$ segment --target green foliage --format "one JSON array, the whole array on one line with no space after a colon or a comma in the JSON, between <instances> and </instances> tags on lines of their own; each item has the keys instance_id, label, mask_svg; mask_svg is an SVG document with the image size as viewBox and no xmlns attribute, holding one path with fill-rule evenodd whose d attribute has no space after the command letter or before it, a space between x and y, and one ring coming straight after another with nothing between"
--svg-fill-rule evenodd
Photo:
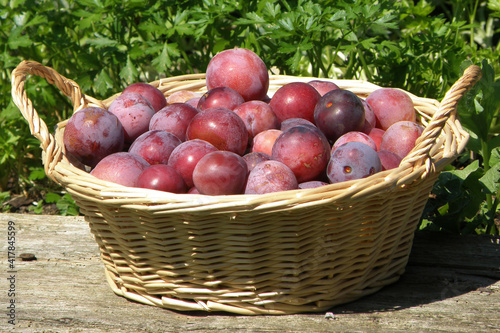
<instances>
[{"instance_id":1,"label":"green foliage","mask_svg":"<svg viewBox=\"0 0 500 333\"><path fill-rule=\"evenodd\" d=\"M28 195L62 192L42 175L39 143L31 137L26 123L10 100L10 74L22 60L35 60L53 68L63 75L77 82L86 94L102 100L136 81L149 82L164 77L188 73L204 72L212 56L225 49L236 47L250 48L259 54L273 72L283 74L366 80L382 86L400 87L419 96L440 99L461 74L464 62L482 64L486 74L481 84L469 94L460 109L460 115L472 137L467 153L440 178L434 190L437 199L429 201L424 227L463 232L478 230L493 232L492 221L498 208L498 180L495 173L498 142L498 78L500 71L499 27L500 5L498 0L459 0L379 1L359 0L337 1L289 0L236 1L222 0L182 1L92 0L0 0L0 78L2 82L0 89L0 192L11 191ZM71 115L72 105L55 88L43 80L31 77L26 84L27 93L40 115L50 128ZM12 179L20 180L12 188ZM460 204L461 200L468 200L466 205ZM58 201L66 200L62 194Z\"/></svg>"},{"instance_id":2,"label":"green foliage","mask_svg":"<svg viewBox=\"0 0 500 333\"><path fill-rule=\"evenodd\" d=\"M37 202L35 206L31 206L30 209L32 211L36 214L40 214L43 212L44 204L47 203L55 203L60 215L65 216L75 216L79 215L79 208L71 197L71 194L66 193L62 196L56 193L50 192L45 195L45 199Z\"/></svg>"},{"instance_id":3,"label":"green foliage","mask_svg":"<svg viewBox=\"0 0 500 333\"><path fill-rule=\"evenodd\" d=\"M500 136L498 132L498 119L500 111L500 80L495 78L495 73L492 66L483 60L482 67L483 77L460 102L458 109L462 124L469 132L471 137L468 143L468 150L461 159L460 163L456 168L442 173L435 185L433 191L434 196L428 202L425 215L427 219L424 223L423 228L445 230L460 233L477 233L498 234L498 228L495 224L495 219L500 208L499 204L500 192ZM471 154L477 158L470 158Z\"/></svg>"}]
</instances>

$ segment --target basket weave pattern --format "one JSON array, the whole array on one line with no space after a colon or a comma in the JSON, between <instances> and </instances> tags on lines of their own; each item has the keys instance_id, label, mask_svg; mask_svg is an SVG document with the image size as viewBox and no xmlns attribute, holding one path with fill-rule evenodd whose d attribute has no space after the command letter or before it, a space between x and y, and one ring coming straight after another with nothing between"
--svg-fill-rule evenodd
<instances>
[{"instance_id":1,"label":"basket weave pattern","mask_svg":"<svg viewBox=\"0 0 500 333\"><path fill-rule=\"evenodd\" d=\"M118 95L100 101L83 94L75 82L36 62L24 61L12 73L12 97L29 125L31 133L41 142L45 171L49 177L66 188L81 209L99 246L107 280L114 293L141 303L177 310L223 311L246 315L265 314L282 314L323 311L333 306L360 298L398 280L406 267L415 230L433 185L440 171L463 150L468 139L455 114L458 101L481 76L480 68L472 65L448 92L442 102L410 95L425 130L415 147L396 169L378 173L365 179L329 185L314 189L289 191L262 195L211 196L169 193L123 186L99 180L69 162L64 154L62 135L67 121L61 122L52 135L26 95L24 85L27 75L41 76L71 99L75 112L88 105L107 107ZM204 73L174 77L151 82L167 96L178 90L206 91ZM354 80L336 80L335 84L364 98L379 86ZM271 76L270 89L272 91L289 82L301 80L306 82L312 79L288 76Z\"/></svg>"}]
</instances>

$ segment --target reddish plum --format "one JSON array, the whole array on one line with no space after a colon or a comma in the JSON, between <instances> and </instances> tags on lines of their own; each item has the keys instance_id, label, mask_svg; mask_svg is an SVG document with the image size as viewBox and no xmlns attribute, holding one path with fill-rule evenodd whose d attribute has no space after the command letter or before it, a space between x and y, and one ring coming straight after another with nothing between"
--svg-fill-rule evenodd
<instances>
[{"instance_id":1,"label":"reddish plum","mask_svg":"<svg viewBox=\"0 0 500 333\"><path fill-rule=\"evenodd\" d=\"M330 146L327 139L318 129L308 126L296 126L284 131L276 140L273 146L271 155L272 159L282 162L292 170L296 177L298 182L303 182L316 179L324 171L328 163L330 156Z\"/></svg>"},{"instance_id":2,"label":"reddish plum","mask_svg":"<svg viewBox=\"0 0 500 333\"><path fill-rule=\"evenodd\" d=\"M201 194L196 187L194 187L194 186L190 188L187 193L190 194Z\"/></svg>"},{"instance_id":3,"label":"reddish plum","mask_svg":"<svg viewBox=\"0 0 500 333\"><path fill-rule=\"evenodd\" d=\"M223 107L232 110L244 102L245 102L243 98L239 93L232 89L228 87L218 87L211 89L205 93L200 97L198 102L197 109L204 110L215 107Z\"/></svg>"},{"instance_id":4,"label":"reddish plum","mask_svg":"<svg viewBox=\"0 0 500 333\"><path fill-rule=\"evenodd\" d=\"M167 164L177 170L188 187L193 187L194 185L192 177L193 171L196 165L201 158L210 152L217 151L217 148L203 140L196 139L183 142L176 147L172 152Z\"/></svg>"},{"instance_id":5,"label":"reddish plum","mask_svg":"<svg viewBox=\"0 0 500 333\"><path fill-rule=\"evenodd\" d=\"M244 122L239 116L229 109L220 107L214 107L198 113L192 120L187 129L186 134L187 140L198 139L208 141L218 149L235 152L242 157L248 145L248 133Z\"/></svg>"},{"instance_id":6,"label":"reddish plum","mask_svg":"<svg viewBox=\"0 0 500 333\"><path fill-rule=\"evenodd\" d=\"M262 100L266 96L269 85L269 75L266 65L258 55L250 50L242 48L235 48L222 51L214 56L210 61L207 67L206 74L206 84L208 90L218 87L228 87L236 91L243 97L245 101L254 100Z\"/></svg>"},{"instance_id":7,"label":"reddish plum","mask_svg":"<svg viewBox=\"0 0 500 333\"><path fill-rule=\"evenodd\" d=\"M249 140L252 140L255 135L266 130L272 129L276 129L278 126L278 122L277 118L270 105L262 101L252 100L254 101L248 101L241 104L232 110L244 121L249 135Z\"/></svg>"},{"instance_id":8,"label":"reddish plum","mask_svg":"<svg viewBox=\"0 0 500 333\"><path fill-rule=\"evenodd\" d=\"M285 131L292 127L294 127L300 125L306 125L314 127L316 127L316 125L312 122L308 120L301 118L290 118L281 122L280 129L283 131Z\"/></svg>"},{"instance_id":9,"label":"reddish plum","mask_svg":"<svg viewBox=\"0 0 500 333\"><path fill-rule=\"evenodd\" d=\"M364 107L365 113L365 120L363 130L361 131L368 135L371 130L371 129L375 128L377 124L376 122L376 118L372 108L371 107L366 101L365 99L361 99L362 102Z\"/></svg>"},{"instance_id":10,"label":"reddish plum","mask_svg":"<svg viewBox=\"0 0 500 333\"><path fill-rule=\"evenodd\" d=\"M104 157L95 167L91 172L92 175L102 180L111 182L125 186L132 187L137 187L137 181L139 176L146 168L150 166L143 158L137 155L126 152L117 152Z\"/></svg>"},{"instance_id":11,"label":"reddish plum","mask_svg":"<svg viewBox=\"0 0 500 333\"><path fill-rule=\"evenodd\" d=\"M196 97L192 98L186 101L185 103L196 108L197 108L199 101L201 97Z\"/></svg>"},{"instance_id":12,"label":"reddish plum","mask_svg":"<svg viewBox=\"0 0 500 333\"><path fill-rule=\"evenodd\" d=\"M240 194L244 192L248 171L246 162L241 156L233 152L227 151L216 151L207 154L199 160L193 171L193 179L194 185L201 194L210 195L225 195Z\"/></svg>"},{"instance_id":13,"label":"reddish plum","mask_svg":"<svg viewBox=\"0 0 500 333\"><path fill-rule=\"evenodd\" d=\"M394 123L400 121L416 121L416 114L413 102L410 96L402 90L394 88L379 88L369 94L366 100L373 110L377 120L377 127L386 130Z\"/></svg>"},{"instance_id":14,"label":"reddish plum","mask_svg":"<svg viewBox=\"0 0 500 333\"><path fill-rule=\"evenodd\" d=\"M63 140L66 151L69 155L75 158L80 162L93 168L101 159L110 154L121 151L124 146L124 133L123 128L118 118L112 113L104 109L96 107L87 107L73 114L68 121L64 131Z\"/></svg>"},{"instance_id":15,"label":"reddish plum","mask_svg":"<svg viewBox=\"0 0 500 333\"><path fill-rule=\"evenodd\" d=\"M423 128L422 126L414 122L410 121L398 121L389 127L384 134L380 146L380 150L385 150L393 152L397 155L402 159L414 148L416 139L422 134Z\"/></svg>"},{"instance_id":16,"label":"reddish plum","mask_svg":"<svg viewBox=\"0 0 500 333\"><path fill-rule=\"evenodd\" d=\"M147 99L151 104L154 110L158 111L167 105L166 97L163 94L159 89L150 84L138 82L139 83L134 83L126 87L123 91L123 93L137 93L141 95Z\"/></svg>"},{"instance_id":17,"label":"reddish plum","mask_svg":"<svg viewBox=\"0 0 500 333\"><path fill-rule=\"evenodd\" d=\"M168 105L154 114L150 121L149 130L163 130L171 133L178 137L182 141L186 141L186 131L192 119L198 113L197 109L185 103L174 103Z\"/></svg>"},{"instance_id":18,"label":"reddish plum","mask_svg":"<svg viewBox=\"0 0 500 333\"><path fill-rule=\"evenodd\" d=\"M362 131L365 121L365 111L361 99L352 92L344 89L337 89L329 92L322 96L315 108L314 113L314 118L316 126L323 132L328 139L334 142L342 135L351 131Z\"/></svg>"},{"instance_id":19,"label":"reddish plum","mask_svg":"<svg viewBox=\"0 0 500 333\"><path fill-rule=\"evenodd\" d=\"M314 122L314 112L315 106L321 97L318 91L310 85L304 82L292 82L280 87L274 94L269 103L277 117L279 122L280 123L289 118L302 118Z\"/></svg>"},{"instance_id":20,"label":"reddish plum","mask_svg":"<svg viewBox=\"0 0 500 333\"><path fill-rule=\"evenodd\" d=\"M401 161L400 157L394 153L386 150L378 150L377 153L380 159L382 166L382 170L389 170L398 167Z\"/></svg>"},{"instance_id":21,"label":"reddish plum","mask_svg":"<svg viewBox=\"0 0 500 333\"><path fill-rule=\"evenodd\" d=\"M271 156L267 154L259 152L251 152L244 155L243 158L246 161L248 169L248 172L251 172L255 166L257 164L264 161L272 159L271 158Z\"/></svg>"},{"instance_id":22,"label":"reddish plum","mask_svg":"<svg viewBox=\"0 0 500 333\"><path fill-rule=\"evenodd\" d=\"M297 179L291 169L281 162L274 160L269 160L258 163L249 174L245 190L245 194L262 194L283 191L297 189L298 185Z\"/></svg>"},{"instance_id":23,"label":"reddish plum","mask_svg":"<svg viewBox=\"0 0 500 333\"><path fill-rule=\"evenodd\" d=\"M309 181L298 184L298 188L301 189L309 189L321 187L330 184L328 183L323 181L317 180L312 180L314 181Z\"/></svg>"},{"instance_id":24,"label":"reddish plum","mask_svg":"<svg viewBox=\"0 0 500 333\"><path fill-rule=\"evenodd\" d=\"M173 168L167 165L163 164L158 164L147 167L139 176L137 183L137 187L157 190L169 192L174 193L185 193L187 189L183 179L177 171Z\"/></svg>"},{"instance_id":25,"label":"reddish plum","mask_svg":"<svg viewBox=\"0 0 500 333\"><path fill-rule=\"evenodd\" d=\"M382 170L381 162L376 151L366 144L359 142L348 142L333 151L327 167L327 175L331 183L335 183L364 178L370 176Z\"/></svg>"},{"instance_id":26,"label":"reddish plum","mask_svg":"<svg viewBox=\"0 0 500 333\"><path fill-rule=\"evenodd\" d=\"M375 127L367 134L372 138L372 139L375 143L377 148L376 151L380 150L380 146L382 139L383 136L385 132L386 131L379 128Z\"/></svg>"},{"instance_id":27,"label":"reddish plum","mask_svg":"<svg viewBox=\"0 0 500 333\"><path fill-rule=\"evenodd\" d=\"M109 106L108 110L117 116L123 126L125 134L125 143L131 143L139 136L149 130L149 123L155 112L150 102L144 97L136 93L125 93L118 96Z\"/></svg>"},{"instance_id":28,"label":"reddish plum","mask_svg":"<svg viewBox=\"0 0 500 333\"><path fill-rule=\"evenodd\" d=\"M316 89L320 94L322 96L328 92L332 90L334 90L339 89L338 85L330 81L322 80L316 79L318 80L314 80L307 82Z\"/></svg>"},{"instance_id":29,"label":"reddish plum","mask_svg":"<svg viewBox=\"0 0 500 333\"><path fill-rule=\"evenodd\" d=\"M374 149L374 150L378 150L376 144L372 138L371 138L366 134L362 132L356 131L352 131L347 133L346 133L340 137L335 142L332 147L332 151L333 151L342 145L348 142L355 141L364 143L368 145Z\"/></svg>"},{"instance_id":30,"label":"reddish plum","mask_svg":"<svg viewBox=\"0 0 500 333\"><path fill-rule=\"evenodd\" d=\"M283 131L275 129L270 129L257 134L253 139L251 150L253 152L259 152L264 153L268 155L272 155L272 148L276 140L283 132Z\"/></svg>"},{"instance_id":31,"label":"reddish plum","mask_svg":"<svg viewBox=\"0 0 500 333\"><path fill-rule=\"evenodd\" d=\"M146 160L150 165L159 164L167 164L172 151L181 143L181 140L171 133L161 130L153 130L145 133L138 137L132 144L129 149L129 152L140 156Z\"/></svg>"},{"instance_id":32,"label":"reddish plum","mask_svg":"<svg viewBox=\"0 0 500 333\"><path fill-rule=\"evenodd\" d=\"M167 104L181 103L185 103L189 100L195 98L200 98L202 94L197 92L189 91L191 90L182 90L174 92L172 94L167 97Z\"/></svg>"}]
</instances>

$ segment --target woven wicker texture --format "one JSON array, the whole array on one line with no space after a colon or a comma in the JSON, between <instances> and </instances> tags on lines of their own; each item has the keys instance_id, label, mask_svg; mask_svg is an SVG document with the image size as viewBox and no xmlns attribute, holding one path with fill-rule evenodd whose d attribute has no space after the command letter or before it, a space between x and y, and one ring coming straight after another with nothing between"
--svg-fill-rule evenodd
<instances>
[{"instance_id":1,"label":"woven wicker texture","mask_svg":"<svg viewBox=\"0 0 500 333\"><path fill-rule=\"evenodd\" d=\"M50 133L27 96L24 86L28 74L43 77L71 99L75 112L88 105L107 106L119 95L100 101L83 94L75 82L36 62L24 61L12 72L12 97L29 125L31 133L41 142L43 163L48 176L66 188L81 209L99 246L108 282L115 293L141 303L177 310L223 311L246 315L265 314L282 314L323 311L333 306L360 298L398 280L406 267L415 230L433 185L440 171L464 149L469 137L456 118L456 107L460 98L482 76L478 66L471 66L447 93L442 102L410 95L425 130L415 147L396 169L378 173L365 179L329 185L314 189L289 191L262 195L211 196L169 193L122 186L99 180L69 162L65 155L62 137L66 121L60 123L54 134ZM178 90L206 91L204 74L173 77L151 82L167 96ZM379 86L356 80L334 80L337 85L365 97ZM271 76L270 92L291 81L308 81L313 78L286 76Z\"/></svg>"}]
</instances>

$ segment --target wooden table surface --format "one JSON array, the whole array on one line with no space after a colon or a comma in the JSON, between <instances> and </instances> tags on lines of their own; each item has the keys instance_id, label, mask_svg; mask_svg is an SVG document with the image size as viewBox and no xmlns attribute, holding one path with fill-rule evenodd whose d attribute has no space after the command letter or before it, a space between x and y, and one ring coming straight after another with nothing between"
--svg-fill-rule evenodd
<instances>
[{"instance_id":1,"label":"wooden table surface","mask_svg":"<svg viewBox=\"0 0 500 333\"><path fill-rule=\"evenodd\" d=\"M132 302L113 293L106 282L97 246L90 233L88 226L82 217L71 217L0 214L1 250L0 305L2 309L0 317L0 332L232 332L402 332L500 332L500 237L474 236L461 237L444 234L417 233L407 270L400 280L376 293L351 303L332 308L328 316L324 313L277 316L241 316L219 313L215 314L172 311ZM9 244L9 225L15 226L15 240ZM15 252L15 259L9 262L9 252ZM32 253L37 260L29 260Z\"/></svg>"}]
</instances>

